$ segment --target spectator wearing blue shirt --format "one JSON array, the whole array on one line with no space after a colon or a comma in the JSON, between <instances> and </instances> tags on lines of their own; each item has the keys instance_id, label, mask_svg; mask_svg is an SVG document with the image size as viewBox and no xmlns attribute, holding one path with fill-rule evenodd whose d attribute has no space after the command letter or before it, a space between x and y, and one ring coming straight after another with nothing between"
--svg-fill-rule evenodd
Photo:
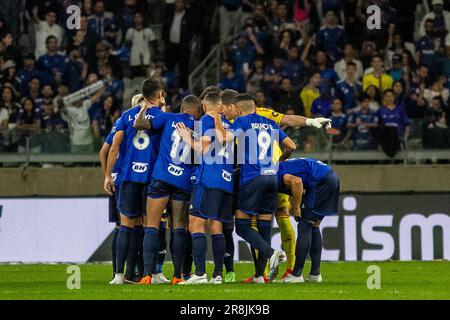
<instances>
[{"instance_id":1,"label":"spectator wearing blue shirt","mask_svg":"<svg viewBox=\"0 0 450 320\"><path fill-rule=\"evenodd\" d=\"M300 60L298 47L294 45L291 45L289 49L287 58L284 62L283 67L284 69L283 74L289 78L294 86L296 86L300 84L303 71L303 67Z\"/></svg>"},{"instance_id":2,"label":"spectator wearing blue shirt","mask_svg":"<svg viewBox=\"0 0 450 320\"><path fill-rule=\"evenodd\" d=\"M441 45L442 43L442 38L434 36L433 25L433 20L428 18L425 22L425 35L419 39L416 43L416 59L420 65L423 65L429 68L430 73L436 73L436 53Z\"/></svg>"},{"instance_id":3,"label":"spectator wearing blue shirt","mask_svg":"<svg viewBox=\"0 0 450 320\"><path fill-rule=\"evenodd\" d=\"M120 116L120 111L117 107L114 97L111 95L107 95L102 102L102 108L98 110L92 122L92 129L94 136L105 138L111 130L114 123Z\"/></svg>"},{"instance_id":4,"label":"spectator wearing blue shirt","mask_svg":"<svg viewBox=\"0 0 450 320\"><path fill-rule=\"evenodd\" d=\"M402 55L397 53L395 53L392 57L392 66L388 73L393 79L395 81L402 79L403 73L404 72L402 64Z\"/></svg>"},{"instance_id":5,"label":"spectator wearing blue shirt","mask_svg":"<svg viewBox=\"0 0 450 320\"><path fill-rule=\"evenodd\" d=\"M333 88L339 79L339 78L337 74L333 68L329 66L326 52L322 50L317 50L315 59L316 65L319 70L321 76L321 80L320 87L321 87L325 90L331 91L332 86Z\"/></svg>"},{"instance_id":6,"label":"spectator wearing blue shirt","mask_svg":"<svg viewBox=\"0 0 450 320\"><path fill-rule=\"evenodd\" d=\"M106 86L105 87L105 95L112 95L121 105L124 89L124 84L122 79L116 77L113 73L111 65L107 64L105 64L99 67L99 74L105 82Z\"/></svg>"},{"instance_id":7,"label":"spectator wearing blue shirt","mask_svg":"<svg viewBox=\"0 0 450 320\"><path fill-rule=\"evenodd\" d=\"M23 69L19 70L16 74L14 83L15 82L16 86L22 95L27 95L29 87L29 83L33 77L39 78L41 83L50 83L52 80L51 75L48 74L36 69L35 60L34 54L30 53L24 55L23 60Z\"/></svg>"},{"instance_id":8,"label":"spectator wearing blue shirt","mask_svg":"<svg viewBox=\"0 0 450 320\"><path fill-rule=\"evenodd\" d=\"M370 111L370 98L366 95L362 95L359 99L360 104L359 111L355 112L350 115L348 120L347 127L351 136L352 144L354 149L359 150L365 150L374 149L375 145L375 140L374 142L372 131L378 127L378 118L377 113Z\"/></svg>"},{"instance_id":9,"label":"spectator wearing blue shirt","mask_svg":"<svg viewBox=\"0 0 450 320\"><path fill-rule=\"evenodd\" d=\"M46 84L42 86L40 98L34 99L34 109L38 112L42 112L42 107L46 104L52 104L54 93L52 86L48 84Z\"/></svg>"},{"instance_id":10,"label":"spectator wearing blue shirt","mask_svg":"<svg viewBox=\"0 0 450 320\"><path fill-rule=\"evenodd\" d=\"M41 147L38 139L32 139L36 137L33 133L40 129L41 125L40 114L35 108L33 100L29 98L24 98L22 103L23 107L19 112L17 119L17 125L16 127L19 132L19 142L18 153L24 153L27 148L27 138L30 138L30 146L31 152L36 153L40 151Z\"/></svg>"},{"instance_id":11,"label":"spectator wearing blue shirt","mask_svg":"<svg viewBox=\"0 0 450 320\"><path fill-rule=\"evenodd\" d=\"M410 122L407 116L403 105L397 105L395 102L395 95L393 89L387 89L384 93L384 97L383 104L378 111L378 116L381 127L381 145L386 154L390 157L393 157L400 148L400 143L408 138L409 130L409 124Z\"/></svg>"},{"instance_id":12,"label":"spectator wearing blue shirt","mask_svg":"<svg viewBox=\"0 0 450 320\"><path fill-rule=\"evenodd\" d=\"M253 63L256 53L255 47L250 43L246 33L239 35L237 42L237 45L233 47L232 52L232 58L235 64L235 69L237 74L243 75L248 73L249 68L253 68Z\"/></svg>"},{"instance_id":13,"label":"spectator wearing blue shirt","mask_svg":"<svg viewBox=\"0 0 450 320\"><path fill-rule=\"evenodd\" d=\"M62 80L62 76L65 70L66 65L65 60L65 56L58 53L57 37L53 36L49 36L46 40L47 53L43 55L38 59L37 64L37 68L45 73L50 74L55 82L59 82Z\"/></svg>"},{"instance_id":14,"label":"spectator wearing blue shirt","mask_svg":"<svg viewBox=\"0 0 450 320\"><path fill-rule=\"evenodd\" d=\"M324 117L328 118L331 115L332 109L333 98L328 90L324 90L322 87L320 90L321 94L318 98L313 101L311 108L311 113L313 116L320 117Z\"/></svg>"},{"instance_id":15,"label":"spectator wearing blue shirt","mask_svg":"<svg viewBox=\"0 0 450 320\"><path fill-rule=\"evenodd\" d=\"M338 61L342 57L342 53L346 40L346 36L345 31L343 27L337 24L337 20L336 16L334 12L330 10L326 13L324 17L325 25L317 32L316 37L316 44L319 49L324 50L333 62Z\"/></svg>"},{"instance_id":16,"label":"spectator wearing blue shirt","mask_svg":"<svg viewBox=\"0 0 450 320\"><path fill-rule=\"evenodd\" d=\"M103 0L99 0L95 2L94 10L94 14L88 17L88 25L89 33L95 35L97 39L105 39L108 35L109 29L113 24L113 14L110 12L105 12L105 5Z\"/></svg>"},{"instance_id":17,"label":"spectator wearing blue shirt","mask_svg":"<svg viewBox=\"0 0 450 320\"><path fill-rule=\"evenodd\" d=\"M227 89L232 89L237 91L241 93L245 92L246 88L244 78L240 75L236 74L234 71L233 63L231 60L227 60L223 62L221 66L221 70L223 74L223 76L218 85L222 90Z\"/></svg>"},{"instance_id":18,"label":"spectator wearing blue shirt","mask_svg":"<svg viewBox=\"0 0 450 320\"><path fill-rule=\"evenodd\" d=\"M350 110L356 106L358 97L362 92L362 84L358 81L356 77L357 73L357 64L351 61L347 63L346 70L346 76L345 80L338 82L336 86L336 96L342 101L343 105L343 110L346 114L350 112Z\"/></svg>"},{"instance_id":19,"label":"spectator wearing blue shirt","mask_svg":"<svg viewBox=\"0 0 450 320\"><path fill-rule=\"evenodd\" d=\"M333 143L345 143L348 139L348 135L347 137L346 132L347 116L343 112L343 106L342 101L338 98L333 98L331 108L331 113L330 118L332 121L332 127L340 132L333 136Z\"/></svg>"},{"instance_id":20,"label":"spectator wearing blue shirt","mask_svg":"<svg viewBox=\"0 0 450 320\"><path fill-rule=\"evenodd\" d=\"M284 58L281 54L277 54L273 57L272 62L272 64L267 65L264 71L264 81L266 86L269 91L272 91L276 89L276 87L280 82L284 75L284 71L283 66Z\"/></svg>"},{"instance_id":21,"label":"spectator wearing blue shirt","mask_svg":"<svg viewBox=\"0 0 450 320\"><path fill-rule=\"evenodd\" d=\"M75 47L71 47L73 48L69 51L69 59L66 65L65 71L63 76L64 80L69 84L69 90L71 93L79 90L84 87L84 80L87 74L87 66L84 62L80 53L79 49Z\"/></svg>"}]
</instances>

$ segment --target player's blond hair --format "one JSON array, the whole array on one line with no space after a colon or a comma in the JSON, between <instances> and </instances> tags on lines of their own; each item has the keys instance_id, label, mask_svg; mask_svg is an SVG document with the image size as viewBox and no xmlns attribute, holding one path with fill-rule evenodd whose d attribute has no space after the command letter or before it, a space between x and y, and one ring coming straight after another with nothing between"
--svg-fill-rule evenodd
<instances>
[{"instance_id":1,"label":"player's blond hair","mask_svg":"<svg viewBox=\"0 0 450 320\"><path fill-rule=\"evenodd\" d=\"M136 106L137 105L142 101L143 95L141 94L137 94L132 97L131 102L132 107Z\"/></svg>"}]
</instances>

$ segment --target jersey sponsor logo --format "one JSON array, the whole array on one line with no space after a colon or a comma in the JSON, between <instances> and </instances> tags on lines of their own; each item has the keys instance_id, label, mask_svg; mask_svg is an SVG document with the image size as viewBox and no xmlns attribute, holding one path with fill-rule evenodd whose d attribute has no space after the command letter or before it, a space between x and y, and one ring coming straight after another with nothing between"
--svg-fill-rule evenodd
<instances>
[{"instance_id":1,"label":"jersey sponsor logo","mask_svg":"<svg viewBox=\"0 0 450 320\"><path fill-rule=\"evenodd\" d=\"M265 169L267 170L263 170L262 175L273 175L277 174L276 170L272 169Z\"/></svg>"},{"instance_id":2,"label":"jersey sponsor logo","mask_svg":"<svg viewBox=\"0 0 450 320\"><path fill-rule=\"evenodd\" d=\"M230 182L232 178L232 174L229 172L225 170L222 170L222 177L225 181Z\"/></svg>"},{"instance_id":3,"label":"jersey sponsor logo","mask_svg":"<svg viewBox=\"0 0 450 320\"><path fill-rule=\"evenodd\" d=\"M112 173L111 175L113 182L115 182L117 178L117 173Z\"/></svg>"},{"instance_id":4,"label":"jersey sponsor logo","mask_svg":"<svg viewBox=\"0 0 450 320\"><path fill-rule=\"evenodd\" d=\"M180 167L173 164L170 164L167 169L169 173L175 176L181 176L183 174L184 170L184 169Z\"/></svg>"},{"instance_id":5,"label":"jersey sponsor logo","mask_svg":"<svg viewBox=\"0 0 450 320\"><path fill-rule=\"evenodd\" d=\"M146 172L148 168L148 164L147 163L137 162L132 162L132 170L137 173L142 173Z\"/></svg>"}]
</instances>

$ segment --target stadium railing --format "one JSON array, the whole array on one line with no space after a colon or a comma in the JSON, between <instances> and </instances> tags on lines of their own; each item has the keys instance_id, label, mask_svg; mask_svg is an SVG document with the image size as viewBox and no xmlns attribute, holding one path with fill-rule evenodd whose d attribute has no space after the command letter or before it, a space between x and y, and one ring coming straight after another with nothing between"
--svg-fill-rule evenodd
<instances>
[{"instance_id":1,"label":"stadium railing","mask_svg":"<svg viewBox=\"0 0 450 320\"><path fill-rule=\"evenodd\" d=\"M7 166L19 166L33 164L56 164L71 165L80 164L98 166L98 152L103 142L102 137L94 137L94 143L87 148L73 147L70 141L70 132L66 129L48 131L44 130L32 131L12 129L12 130L0 131L0 165ZM349 145L334 143L331 136L326 134L323 130L308 128L294 129L287 132L297 145L297 150L294 156L315 158L328 163L350 164L361 163L383 164L387 163L408 164L450 162L450 149L424 149L416 144L407 144L391 158L386 155L379 147L369 150L360 151L351 149Z\"/></svg>"}]
</instances>

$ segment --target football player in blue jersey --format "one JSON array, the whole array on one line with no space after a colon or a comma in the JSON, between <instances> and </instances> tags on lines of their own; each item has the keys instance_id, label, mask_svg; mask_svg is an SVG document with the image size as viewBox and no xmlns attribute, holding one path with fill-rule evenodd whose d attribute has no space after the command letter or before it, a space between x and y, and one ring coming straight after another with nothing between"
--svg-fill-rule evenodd
<instances>
[{"instance_id":1,"label":"football player in blue jersey","mask_svg":"<svg viewBox=\"0 0 450 320\"><path fill-rule=\"evenodd\" d=\"M220 115L222 107L220 93L208 92L203 100L203 106L206 114L200 119L199 124L194 133L199 138L193 139L191 133L182 122L177 125L177 130L180 135L196 152L200 153L200 163L195 172L195 179L194 186L190 201L189 229L192 235L192 251L196 269L195 274L182 284L200 284L208 282L206 271L207 240L205 235L207 223L211 234L214 265L214 271L209 283L216 284L222 284L222 274L225 250L225 238L223 232L222 223L228 223L232 221L233 185L233 141L228 146L215 140L217 135L225 135L224 128L228 129L231 124L225 117ZM217 122L221 122L221 126L215 127Z\"/></svg>"},{"instance_id":2,"label":"football player in blue jersey","mask_svg":"<svg viewBox=\"0 0 450 320\"><path fill-rule=\"evenodd\" d=\"M111 174L117 158L119 148L125 144L125 153L122 158L121 182L118 200L118 207L120 214L121 225L117 239L116 250L116 275L110 284L123 284L126 279L128 283L134 281L137 256L143 241L139 240L142 229L142 218L146 211L146 188L151 179L151 173L158 153L159 135L150 135L148 130L136 130L133 126L134 121L140 111L145 109L145 117L149 119L163 113L158 106L163 98L163 89L159 80L150 78L143 81L141 91L143 96L142 105L135 106L123 113L115 134L108 157L107 167L104 188L111 195L115 190ZM125 260L127 260L127 275L123 275Z\"/></svg>"},{"instance_id":3,"label":"football player in blue jersey","mask_svg":"<svg viewBox=\"0 0 450 320\"><path fill-rule=\"evenodd\" d=\"M120 184L121 154L124 152L119 152L118 158L115 164L112 175L114 182L116 192L114 194L109 196L109 223L115 223L115 227L113 233L111 248L112 258L113 274L113 278L114 276L116 268L116 242L119 231L120 223L120 216L117 209L117 204L118 192ZM108 154L111 146L116 129L117 123L120 118L114 123L111 131L106 138L104 143L99 153L99 159L104 176L106 172Z\"/></svg>"},{"instance_id":4,"label":"football player in blue jersey","mask_svg":"<svg viewBox=\"0 0 450 320\"><path fill-rule=\"evenodd\" d=\"M280 163L278 173L278 185L280 192L292 195L292 207L291 212L298 222L298 230L296 248L296 258L293 272L282 280L283 283L303 283L305 280L303 276L303 270L307 255L310 254L311 260L311 270L309 276L306 280L313 282L322 282L322 277L320 272L320 268L322 247L322 239L319 227L320 223L325 216L337 214L338 210L339 186L339 179L336 173L328 166L320 161L314 159L298 158L294 158ZM303 196L304 189L306 189L305 195Z\"/></svg>"},{"instance_id":5,"label":"football player in blue jersey","mask_svg":"<svg viewBox=\"0 0 450 320\"><path fill-rule=\"evenodd\" d=\"M226 142L237 140L237 159L240 169L240 175L235 219L236 231L239 236L245 240L254 248L259 251L259 255L253 282L258 283L265 283L263 275L268 258L270 269L269 278L273 278L276 274L279 264L284 258L284 252L272 249L270 245L271 239L271 224L273 215L277 207L277 163L273 162L274 143L276 142L283 150L280 160L288 158L296 149L295 143L284 133L274 121L256 114L256 107L252 96L241 94L235 98L235 105L240 115L235 120L231 126L232 131L226 131ZM252 228L251 219L253 215L257 215L257 231Z\"/></svg>"},{"instance_id":6,"label":"football player in blue jersey","mask_svg":"<svg viewBox=\"0 0 450 320\"><path fill-rule=\"evenodd\" d=\"M172 223L173 237L172 241L174 272L172 284L177 284L184 281L181 276L185 254L187 234L188 202L191 190L192 163L190 146L185 143L177 132L176 123L183 122L187 128L193 130L195 120L201 116L201 100L189 94L182 101L180 114L166 113L160 113L155 117L149 119L145 117L145 112L141 112L134 122L134 127L139 130L149 130L161 132L161 137L159 153L152 174L152 180L148 188L147 211L145 226L145 233L143 245L144 255L144 276L139 283L146 285L152 282L152 270L159 247L158 230L163 212L170 199L172 211Z\"/></svg>"}]
</instances>

